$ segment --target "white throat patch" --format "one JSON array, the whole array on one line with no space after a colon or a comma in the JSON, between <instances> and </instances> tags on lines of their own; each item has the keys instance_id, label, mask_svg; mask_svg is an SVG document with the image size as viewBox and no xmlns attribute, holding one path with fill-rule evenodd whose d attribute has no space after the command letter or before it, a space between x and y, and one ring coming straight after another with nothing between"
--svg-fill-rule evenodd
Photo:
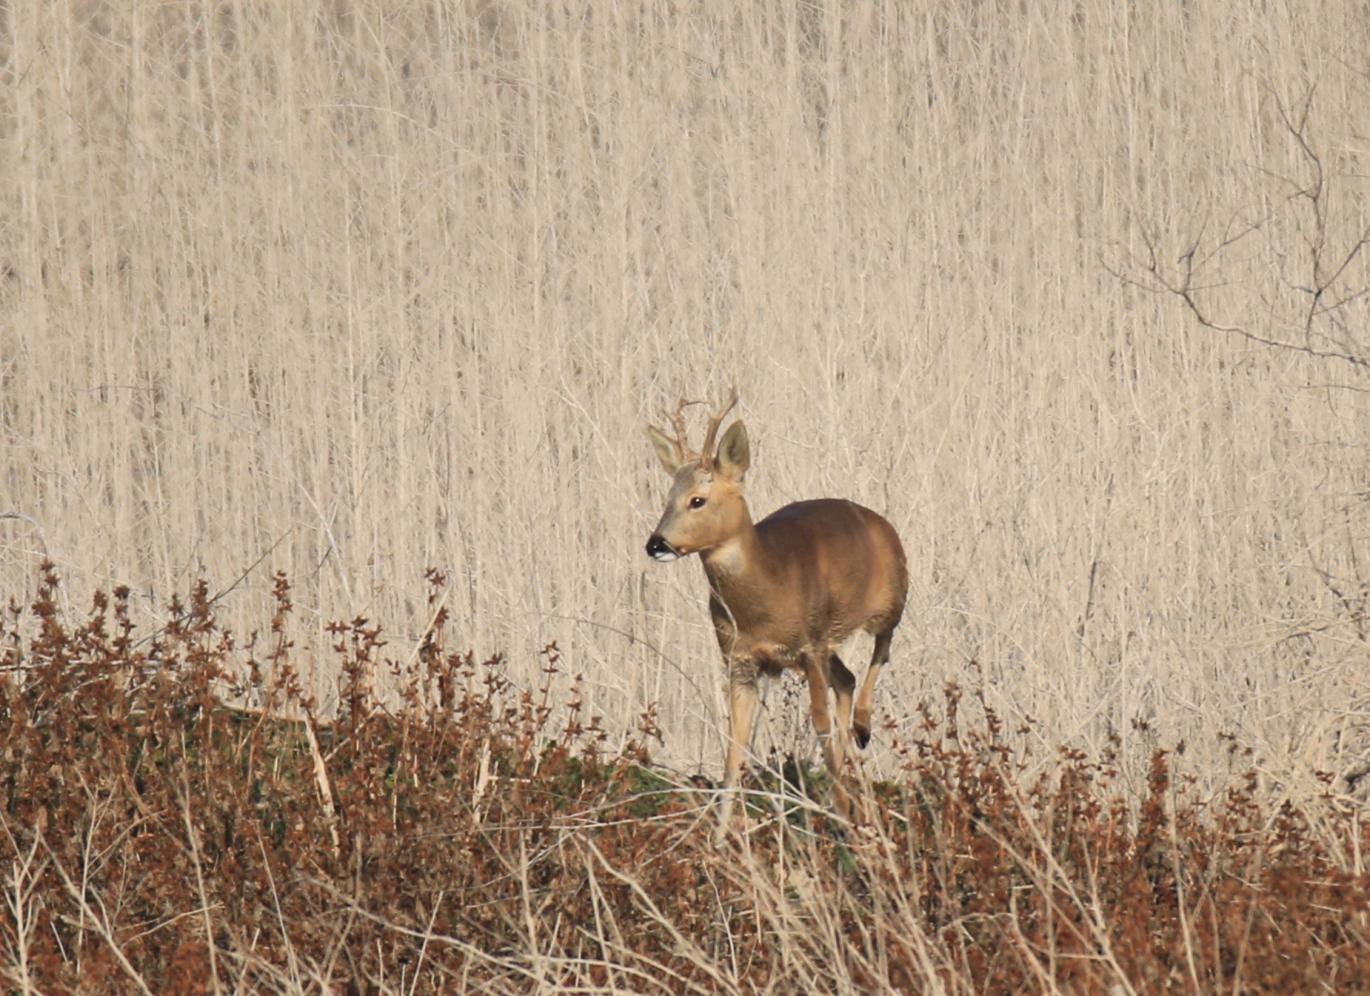
<instances>
[{"instance_id":1,"label":"white throat patch","mask_svg":"<svg viewBox=\"0 0 1370 996\"><path fill-rule=\"evenodd\" d=\"M716 571L727 574L737 574L745 567L741 542L734 539L721 544L709 551L709 566Z\"/></svg>"}]
</instances>

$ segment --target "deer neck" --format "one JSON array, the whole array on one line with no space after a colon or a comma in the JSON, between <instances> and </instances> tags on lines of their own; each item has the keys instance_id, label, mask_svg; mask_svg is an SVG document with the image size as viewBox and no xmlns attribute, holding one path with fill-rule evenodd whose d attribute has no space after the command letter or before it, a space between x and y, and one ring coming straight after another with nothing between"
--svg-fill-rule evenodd
<instances>
[{"instance_id":1,"label":"deer neck","mask_svg":"<svg viewBox=\"0 0 1370 996\"><path fill-rule=\"evenodd\" d=\"M729 593L747 589L763 581L766 576L765 554L758 534L748 514L744 513L742 528L722 543L703 552L701 558L711 589L726 597Z\"/></svg>"}]
</instances>

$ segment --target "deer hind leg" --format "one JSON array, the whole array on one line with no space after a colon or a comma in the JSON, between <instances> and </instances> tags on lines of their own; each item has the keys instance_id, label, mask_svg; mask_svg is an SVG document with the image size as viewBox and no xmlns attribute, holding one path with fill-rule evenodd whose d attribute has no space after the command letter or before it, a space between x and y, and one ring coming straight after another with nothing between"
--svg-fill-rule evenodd
<instances>
[{"instance_id":1,"label":"deer hind leg","mask_svg":"<svg viewBox=\"0 0 1370 996\"><path fill-rule=\"evenodd\" d=\"M853 693L856 685L856 678L835 652L828 657L828 680L834 692L836 703L836 724L843 737L844 743L851 735Z\"/></svg>"},{"instance_id":2,"label":"deer hind leg","mask_svg":"<svg viewBox=\"0 0 1370 996\"><path fill-rule=\"evenodd\" d=\"M815 731L823 746L824 755L832 786L833 801L840 815L848 820L851 815L851 799L844 783L843 768L845 757L845 725L840 722L835 730L828 699L828 681L830 662L833 656L825 647L820 653L805 653L804 663L810 696L811 717Z\"/></svg>"},{"instance_id":3,"label":"deer hind leg","mask_svg":"<svg viewBox=\"0 0 1370 996\"><path fill-rule=\"evenodd\" d=\"M719 810L715 841L721 843L726 837L746 755L749 748L753 724L758 701L756 664L750 661L734 660L729 664L729 738L726 752L724 776L724 789Z\"/></svg>"},{"instance_id":4,"label":"deer hind leg","mask_svg":"<svg viewBox=\"0 0 1370 996\"><path fill-rule=\"evenodd\" d=\"M869 742L871 731L871 716L874 686L880 670L888 661L890 656L889 651L893 633L893 629L876 635L872 659L856 701L853 722L856 744L863 749Z\"/></svg>"}]
</instances>

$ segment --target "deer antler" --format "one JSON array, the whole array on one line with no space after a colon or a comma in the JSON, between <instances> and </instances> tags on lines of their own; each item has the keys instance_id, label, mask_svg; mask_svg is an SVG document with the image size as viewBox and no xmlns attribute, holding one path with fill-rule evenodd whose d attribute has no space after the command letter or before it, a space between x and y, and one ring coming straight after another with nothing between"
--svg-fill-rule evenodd
<instances>
[{"instance_id":1,"label":"deer antler","mask_svg":"<svg viewBox=\"0 0 1370 996\"><path fill-rule=\"evenodd\" d=\"M682 464L696 460L700 466L707 469L712 465L717 432L723 420L736 405L738 400L737 388L733 388L728 401L722 409L710 417L702 449L697 451L690 448L687 441L688 436L684 413L687 406L705 404L701 401L679 400L674 413L666 414L666 419L675 436L668 435L665 431L657 430L674 448L678 462Z\"/></svg>"},{"instance_id":2,"label":"deer antler","mask_svg":"<svg viewBox=\"0 0 1370 996\"><path fill-rule=\"evenodd\" d=\"M682 398L678 403L674 413L663 413L669 426L674 432L673 436L662 430L651 426L652 431L671 444L674 450L677 464L681 465L697 459L699 455L690 449L687 442L687 432L684 415L685 408L692 404L701 403L688 401Z\"/></svg>"},{"instance_id":3,"label":"deer antler","mask_svg":"<svg viewBox=\"0 0 1370 996\"><path fill-rule=\"evenodd\" d=\"M718 430L723 420L736 405L738 400L738 395L735 386L731 391L730 398L724 407L710 418L702 449L698 456L701 467L708 467L712 465L716 438Z\"/></svg>"},{"instance_id":4,"label":"deer antler","mask_svg":"<svg viewBox=\"0 0 1370 996\"><path fill-rule=\"evenodd\" d=\"M675 412L667 416L675 435L672 440L676 449L678 460L682 464L698 456L689 449L687 441L688 435L685 424L684 411L687 406L699 403L687 401L682 397L678 402Z\"/></svg>"}]
</instances>

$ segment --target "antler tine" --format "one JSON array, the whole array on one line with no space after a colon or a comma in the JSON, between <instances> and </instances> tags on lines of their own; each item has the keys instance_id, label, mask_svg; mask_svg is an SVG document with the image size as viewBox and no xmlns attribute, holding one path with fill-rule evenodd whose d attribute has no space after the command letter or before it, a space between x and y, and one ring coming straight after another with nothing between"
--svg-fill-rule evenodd
<instances>
[{"instance_id":1,"label":"antler tine","mask_svg":"<svg viewBox=\"0 0 1370 996\"><path fill-rule=\"evenodd\" d=\"M712 463L717 432L723 420L736 405L738 401L738 393L734 386L731 391L729 400L723 408L710 418L703 445L699 455L700 464L706 466Z\"/></svg>"},{"instance_id":2,"label":"antler tine","mask_svg":"<svg viewBox=\"0 0 1370 996\"><path fill-rule=\"evenodd\" d=\"M689 405L694 403L681 398L678 402L675 412L666 416L668 422L675 434L672 440L676 451L678 462L684 463L698 456L689 449L687 441L688 436L684 416L684 409Z\"/></svg>"}]
</instances>

